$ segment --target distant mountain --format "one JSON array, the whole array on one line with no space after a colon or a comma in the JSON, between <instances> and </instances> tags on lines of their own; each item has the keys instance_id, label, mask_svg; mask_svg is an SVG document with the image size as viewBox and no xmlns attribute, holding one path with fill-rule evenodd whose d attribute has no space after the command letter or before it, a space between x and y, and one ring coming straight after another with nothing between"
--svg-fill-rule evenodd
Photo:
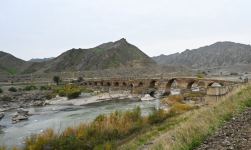
<instances>
[{"instance_id":1,"label":"distant mountain","mask_svg":"<svg viewBox=\"0 0 251 150\"><path fill-rule=\"evenodd\" d=\"M156 64L154 61L135 46L128 43L124 38L115 42L111 42L103 44L93 48L87 49L72 49L65 52L59 56L55 58L48 61L39 63L35 63L25 70L25 72L33 72L39 70L39 71L43 70L45 72L75 71L96 70L110 69L112 68L143 67Z\"/></svg>"},{"instance_id":2,"label":"distant mountain","mask_svg":"<svg viewBox=\"0 0 251 150\"><path fill-rule=\"evenodd\" d=\"M15 74L20 73L25 69L28 64L25 61L15 57L16 56L11 55L11 54L0 51L0 74Z\"/></svg>"},{"instance_id":3,"label":"distant mountain","mask_svg":"<svg viewBox=\"0 0 251 150\"><path fill-rule=\"evenodd\" d=\"M249 45L242 44L231 42L217 42L217 43L207 46L196 49L190 50L185 50L185 51L181 53L177 53L169 55L161 55L153 58L158 64L175 65L182 65L193 68L201 68L220 67L218 66L223 67L237 65L247 65L251 64L251 46Z\"/></svg>"},{"instance_id":4,"label":"distant mountain","mask_svg":"<svg viewBox=\"0 0 251 150\"><path fill-rule=\"evenodd\" d=\"M54 57L49 57L51 58L34 58L29 60L29 62L43 62L48 61L52 59L54 59Z\"/></svg>"},{"instance_id":5,"label":"distant mountain","mask_svg":"<svg viewBox=\"0 0 251 150\"><path fill-rule=\"evenodd\" d=\"M55 58L36 59L32 59L29 61L25 61L17 58L7 53L1 52L0 55L0 71L10 73L33 73L50 72L73 71L101 70L105 69L124 68L134 68L152 66L157 64L148 56L135 46L129 43L124 38L114 42L105 43L93 48L87 49L72 49L67 51L63 53L59 56Z\"/></svg>"}]
</instances>

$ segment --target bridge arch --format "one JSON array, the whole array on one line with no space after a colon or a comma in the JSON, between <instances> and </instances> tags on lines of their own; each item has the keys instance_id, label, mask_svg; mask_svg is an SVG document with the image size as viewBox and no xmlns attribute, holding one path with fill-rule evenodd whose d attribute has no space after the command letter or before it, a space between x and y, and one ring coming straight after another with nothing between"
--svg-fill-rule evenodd
<instances>
[{"instance_id":1,"label":"bridge arch","mask_svg":"<svg viewBox=\"0 0 251 150\"><path fill-rule=\"evenodd\" d=\"M111 84L112 83L108 82L107 81L106 86L111 86Z\"/></svg>"},{"instance_id":2,"label":"bridge arch","mask_svg":"<svg viewBox=\"0 0 251 150\"><path fill-rule=\"evenodd\" d=\"M139 82L138 87L143 87L144 83L143 82Z\"/></svg>"},{"instance_id":3,"label":"bridge arch","mask_svg":"<svg viewBox=\"0 0 251 150\"><path fill-rule=\"evenodd\" d=\"M208 85L208 87L221 87L225 85L221 82L217 82L213 81L215 82L210 82Z\"/></svg>"},{"instance_id":4,"label":"bridge arch","mask_svg":"<svg viewBox=\"0 0 251 150\"><path fill-rule=\"evenodd\" d=\"M191 80L193 81L189 81L187 85L187 89L190 89L194 86L198 86L197 83L199 83L195 80Z\"/></svg>"},{"instance_id":5,"label":"bridge arch","mask_svg":"<svg viewBox=\"0 0 251 150\"><path fill-rule=\"evenodd\" d=\"M94 86L97 86L98 84L98 82L94 82Z\"/></svg>"},{"instance_id":6,"label":"bridge arch","mask_svg":"<svg viewBox=\"0 0 251 150\"><path fill-rule=\"evenodd\" d=\"M134 86L133 83L129 84L130 89L131 88L135 87Z\"/></svg>"},{"instance_id":7,"label":"bridge arch","mask_svg":"<svg viewBox=\"0 0 251 150\"><path fill-rule=\"evenodd\" d=\"M167 83L165 88L167 89L165 90L170 90L172 88L170 87L177 86L177 82L176 78L174 78L170 80L169 79L168 83Z\"/></svg>"},{"instance_id":8,"label":"bridge arch","mask_svg":"<svg viewBox=\"0 0 251 150\"><path fill-rule=\"evenodd\" d=\"M149 83L149 88L155 88L156 86L157 81L155 80L151 80L150 85Z\"/></svg>"},{"instance_id":9,"label":"bridge arch","mask_svg":"<svg viewBox=\"0 0 251 150\"><path fill-rule=\"evenodd\" d=\"M114 85L116 87L120 86L119 85L119 82L115 82Z\"/></svg>"},{"instance_id":10,"label":"bridge arch","mask_svg":"<svg viewBox=\"0 0 251 150\"><path fill-rule=\"evenodd\" d=\"M124 81L122 84L123 87L126 87L127 85L126 81L125 83Z\"/></svg>"}]
</instances>

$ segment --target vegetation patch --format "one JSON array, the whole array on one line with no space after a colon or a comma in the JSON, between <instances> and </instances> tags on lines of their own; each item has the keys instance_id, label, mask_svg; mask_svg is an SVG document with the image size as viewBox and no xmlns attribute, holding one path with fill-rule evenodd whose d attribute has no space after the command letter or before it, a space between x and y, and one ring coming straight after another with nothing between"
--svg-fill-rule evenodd
<instances>
[{"instance_id":1,"label":"vegetation patch","mask_svg":"<svg viewBox=\"0 0 251 150\"><path fill-rule=\"evenodd\" d=\"M10 87L8 90L8 91L13 92L17 92L17 89L14 87Z\"/></svg>"},{"instance_id":2,"label":"vegetation patch","mask_svg":"<svg viewBox=\"0 0 251 150\"><path fill-rule=\"evenodd\" d=\"M28 91L37 90L37 87L33 85L29 85L23 88L24 91Z\"/></svg>"},{"instance_id":3,"label":"vegetation patch","mask_svg":"<svg viewBox=\"0 0 251 150\"><path fill-rule=\"evenodd\" d=\"M0 87L0 94L4 92L3 91Z\"/></svg>"},{"instance_id":4,"label":"vegetation patch","mask_svg":"<svg viewBox=\"0 0 251 150\"><path fill-rule=\"evenodd\" d=\"M161 100L162 103L165 104L170 105L170 106L176 103L183 103L184 97L180 95L172 95L168 97Z\"/></svg>"}]
</instances>

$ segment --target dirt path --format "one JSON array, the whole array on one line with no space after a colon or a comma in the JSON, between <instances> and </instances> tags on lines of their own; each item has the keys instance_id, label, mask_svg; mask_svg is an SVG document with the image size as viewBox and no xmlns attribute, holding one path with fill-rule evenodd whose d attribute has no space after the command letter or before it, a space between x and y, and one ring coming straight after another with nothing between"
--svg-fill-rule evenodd
<instances>
[{"instance_id":1,"label":"dirt path","mask_svg":"<svg viewBox=\"0 0 251 150\"><path fill-rule=\"evenodd\" d=\"M195 150L251 150L251 108L248 108L246 111L241 114L237 116L233 117L231 121L227 123L213 135L203 142L203 144L198 148Z\"/></svg>"}]
</instances>

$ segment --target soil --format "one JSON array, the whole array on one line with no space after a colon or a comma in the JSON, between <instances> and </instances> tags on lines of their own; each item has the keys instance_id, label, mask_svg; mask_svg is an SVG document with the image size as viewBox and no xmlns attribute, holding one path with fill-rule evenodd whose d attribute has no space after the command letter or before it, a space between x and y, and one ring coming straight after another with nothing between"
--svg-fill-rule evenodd
<instances>
[{"instance_id":1,"label":"soil","mask_svg":"<svg viewBox=\"0 0 251 150\"><path fill-rule=\"evenodd\" d=\"M247 110L240 114L234 117L221 128L217 131L211 136L206 139L200 147L195 150L251 150L251 108L248 108Z\"/></svg>"}]
</instances>

